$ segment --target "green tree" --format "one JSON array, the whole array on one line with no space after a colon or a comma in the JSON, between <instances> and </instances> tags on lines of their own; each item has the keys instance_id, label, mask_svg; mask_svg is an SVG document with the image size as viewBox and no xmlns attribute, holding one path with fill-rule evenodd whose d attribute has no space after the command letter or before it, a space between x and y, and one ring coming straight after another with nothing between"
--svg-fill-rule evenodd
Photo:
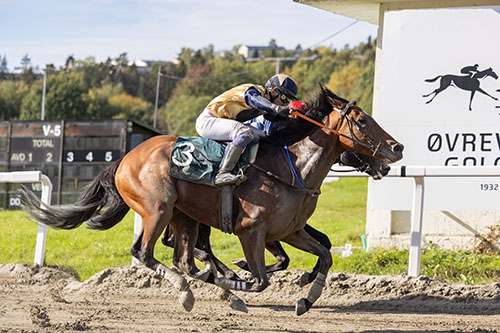
<instances>
[{"instance_id":1,"label":"green tree","mask_svg":"<svg viewBox=\"0 0 500 333\"><path fill-rule=\"evenodd\" d=\"M353 95L354 86L359 76L363 73L363 69L355 62L351 62L346 66L344 66L333 72L330 77L327 86L329 88L337 94L347 99L352 99Z\"/></svg>"},{"instance_id":2,"label":"green tree","mask_svg":"<svg viewBox=\"0 0 500 333\"><path fill-rule=\"evenodd\" d=\"M113 67L111 64L111 60L102 63L96 64L94 57L88 57L83 60L76 61L73 70L81 74L85 89L88 90L94 88L100 87L105 84L111 84L112 81L110 76L113 71Z\"/></svg>"},{"instance_id":3,"label":"green tree","mask_svg":"<svg viewBox=\"0 0 500 333\"><path fill-rule=\"evenodd\" d=\"M113 118L123 118L134 119L145 124L152 125L153 123L153 106L145 101L137 97L132 96L125 93L122 93L117 95L111 96L108 101L109 101L109 105L113 108Z\"/></svg>"},{"instance_id":4,"label":"green tree","mask_svg":"<svg viewBox=\"0 0 500 333\"><path fill-rule=\"evenodd\" d=\"M84 99L88 106L87 114L91 115L95 118L103 119L107 118L111 118L124 111L115 107L110 101L112 97L122 94L123 92L121 85L117 85L113 86L109 83L99 87L91 88L88 92L84 97Z\"/></svg>"},{"instance_id":5,"label":"green tree","mask_svg":"<svg viewBox=\"0 0 500 333\"><path fill-rule=\"evenodd\" d=\"M375 65L373 61L372 63L368 65L357 79L354 85L352 93L352 99L358 101L359 106L360 106L368 113L372 114L373 102L374 75Z\"/></svg>"},{"instance_id":6,"label":"green tree","mask_svg":"<svg viewBox=\"0 0 500 333\"><path fill-rule=\"evenodd\" d=\"M4 57L0 56L0 81L3 80L7 79L8 77L9 71L8 73L7 59L5 55L3 56Z\"/></svg>"},{"instance_id":7,"label":"green tree","mask_svg":"<svg viewBox=\"0 0 500 333\"><path fill-rule=\"evenodd\" d=\"M45 115L45 120L62 119L94 119L99 118L91 114L88 114L88 104L84 97L85 91L82 76L76 73L67 74L62 71L55 75L47 75ZM42 92L42 78L33 83L29 92L23 100L21 110L20 118L24 120L40 119Z\"/></svg>"},{"instance_id":8,"label":"green tree","mask_svg":"<svg viewBox=\"0 0 500 333\"><path fill-rule=\"evenodd\" d=\"M33 71L33 68L31 64L31 59L27 53L21 60L21 64L22 72L21 79L28 84L31 84L35 79L35 75Z\"/></svg>"},{"instance_id":9,"label":"green tree","mask_svg":"<svg viewBox=\"0 0 500 333\"><path fill-rule=\"evenodd\" d=\"M0 119L5 120L14 120L19 118L21 106L23 99L29 91L28 85L22 81L9 81L0 81Z\"/></svg>"},{"instance_id":10,"label":"green tree","mask_svg":"<svg viewBox=\"0 0 500 333\"><path fill-rule=\"evenodd\" d=\"M164 131L170 135L175 135L190 136L197 135L195 128L195 120L214 96L190 96L182 95L170 101L159 111L160 115L159 119L164 119L164 123L159 124Z\"/></svg>"},{"instance_id":11,"label":"green tree","mask_svg":"<svg viewBox=\"0 0 500 333\"><path fill-rule=\"evenodd\" d=\"M120 69L120 70L117 74L117 78L118 82L122 85L124 92L132 96L138 96L138 90L139 92L141 78L138 72L137 68L135 64L131 66L125 67Z\"/></svg>"}]
</instances>

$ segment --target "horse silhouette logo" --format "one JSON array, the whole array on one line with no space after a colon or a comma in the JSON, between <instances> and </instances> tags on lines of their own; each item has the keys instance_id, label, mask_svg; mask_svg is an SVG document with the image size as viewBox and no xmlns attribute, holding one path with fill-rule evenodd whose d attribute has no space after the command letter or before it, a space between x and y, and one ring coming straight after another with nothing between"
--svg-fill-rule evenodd
<instances>
[{"instance_id":1,"label":"horse silhouette logo","mask_svg":"<svg viewBox=\"0 0 500 333\"><path fill-rule=\"evenodd\" d=\"M471 92L469 104L469 111L472 111L472 103L475 93L479 92L484 94L495 100L499 99L493 96L492 96L480 88L480 82L479 80L490 76L496 80L498 77L491 67L481 71L478 70L479 65L475 64L476 65L463 67L460 72L467 75L452 75L454 74L439 75L432 79L426 79L425 82L434 82L440 78L440 86L429 94L423 95L423 97L428 97L432 95L431 99L426 102L426 104L432 102L437 95L452 85L463 90L469 91ZM496 92L500 92L499 88Z\"/></svg>"}]
</instances>

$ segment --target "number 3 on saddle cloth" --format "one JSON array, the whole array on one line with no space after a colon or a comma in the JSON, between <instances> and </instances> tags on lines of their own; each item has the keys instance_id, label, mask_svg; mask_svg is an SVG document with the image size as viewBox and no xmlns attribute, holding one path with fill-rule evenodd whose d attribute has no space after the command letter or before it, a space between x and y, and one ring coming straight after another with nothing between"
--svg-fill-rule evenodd
<instances>
[{"instance_id":1,"label":"number 3 on saddle cloth","mask_svg":"<svg viewBox=\"0 0 500 333\"><path fill-rule=\"evenodd\" d=\"M224 154L225 144L209 139L198 137L179 137L176 142L172 151L171 158L171 162L170 175L175 178L195 183L215 186L214 181L216 175L219 169L219 165ZM245 150L240 159L237 166L233 172L238 172L241 168L242 172L255 160L258 147L257 143L251 143Z\"/></svg>"},{"instance_id":2,"label":"number 3 on saddle cloth","mask_svg":"<svg viewBox=\"0 0 500 333\"><path fill-rule=\"evenodd\" d=\"M216 187L214 181L216 175L225 150L225 145L213 140L199 137L179 137L174 146L171 156L171 160L170 175L175 178L199 184L209 185ZM219 202L219 222L221 231L228 233L233 233L232 212L233 198L232 194L233 190L236 185L226 185L220 187ZM257 154L258 147L258 143L251 143L245 150L233 172L244 172L249 165L254 162Z\"/></svg>"}]
</instances>

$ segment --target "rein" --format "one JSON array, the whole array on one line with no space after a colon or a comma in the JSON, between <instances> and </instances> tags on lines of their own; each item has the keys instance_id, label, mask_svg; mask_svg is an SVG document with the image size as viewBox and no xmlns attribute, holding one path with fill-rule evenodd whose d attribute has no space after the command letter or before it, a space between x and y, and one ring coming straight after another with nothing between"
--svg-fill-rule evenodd
<instances>
[{"instance_id":1,"label":"rein","mask_svg":"<svg viewBox=\"0 0 500 333\"><path fill-rule=\"evenodd\" d=\"M349 102L345 106L344 110L339 110L336 108L333 109L338 112L339 112L343 119L348 119L350 126L350 131L352 134L352 124L354 124L363 135L370 144L367 144L358 140L357 139L343 134L338 131L328 127L321 123L312 119L309 117L297 111L291 109L290 114L297 116L320 127L329 131L339 136L343 137L371 150L373 154L372 156L376 155L380 147L381 143L375 145L371 139L365 135L361 129L360 129L358 124L352 118L347 115L349 109L353 103Z\"/></svg>"},{"instance_id":2,"label":"rein","mask_svg":"<svg viewBox=\"0 0 500 333\"><path fill-rule=\"evenodd\" d=\"M292 171L300 186L305 192L311 196L318 196L322 193L321 192L319 189L312 192L303 185L295 169L291 160L288 148L288 147L285 143L284 147L288 161L290 165Z\"/></svg>"}]
</instances>

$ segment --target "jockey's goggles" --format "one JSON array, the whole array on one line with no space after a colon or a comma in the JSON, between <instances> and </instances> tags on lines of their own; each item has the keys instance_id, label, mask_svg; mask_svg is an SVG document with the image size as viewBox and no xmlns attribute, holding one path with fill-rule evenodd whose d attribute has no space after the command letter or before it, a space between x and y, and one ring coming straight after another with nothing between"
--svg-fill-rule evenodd
<instances>
[{"instance_id":1,"label":"jockey's goggles","mask_svg":"<svg viewBox=\"0 0 500 333\"><path fill-rule=\"evenodd\" d=\"M286 104L290 103L290 102L289 98L285 95L284 94L280 94L279 97L282 102Z\"/></svg>"}]
</instances>

